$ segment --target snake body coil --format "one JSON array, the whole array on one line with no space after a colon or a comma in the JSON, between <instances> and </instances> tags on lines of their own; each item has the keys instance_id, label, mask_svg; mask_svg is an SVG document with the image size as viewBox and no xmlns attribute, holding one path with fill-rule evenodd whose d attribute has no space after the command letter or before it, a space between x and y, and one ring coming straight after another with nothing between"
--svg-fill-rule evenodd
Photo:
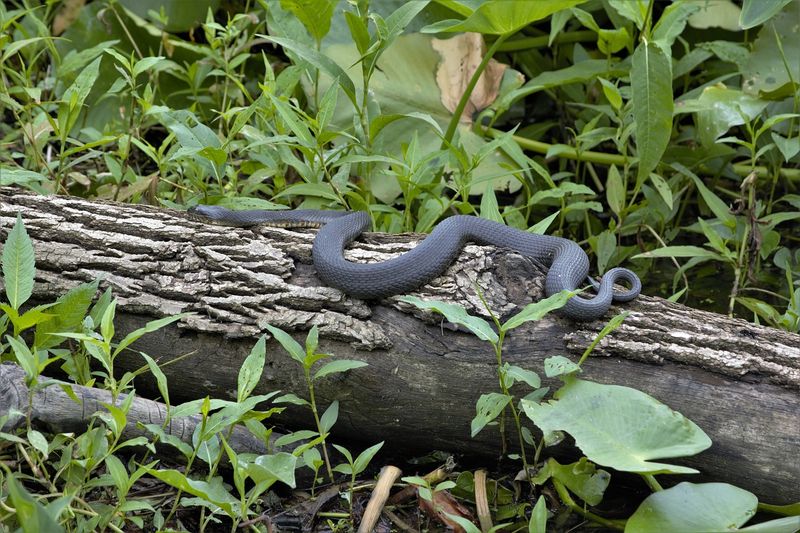
<instances>
[{"instance_id":1,"label":"snake body coil","mask_svg":"<svg viewBox=\"0 0 800 533\"><path fill-rule=\"evenodd\" d=\"M398 257L380 263L360 264L346 260L343 255L344 249L371 225L371 220L367 212L352 212L305 210L270 211L260 210L233 211L217 206L199 205L189 210L191 215L216 223L237 226L267 225L289 227L320 226L312 248L313 263L322 281L358 298L375 299L410 291L423 285L443 272L454 261L467 241L510 249L549 265L544 291L548 296L563 290L575 290L588 278L589 262L587 255L575 242L562 238L528 233L488 220L471 216L453 216L442 221L418 246ZM630 301L641 291L641 282L634 272L623 268L613 268L604 275L599 283L592 281L598 293L592 298L573 296L561 311L562 315L576 320L587 321L599 318L605 314L613 301ZM613 292L613 283L624 279L631 287L623 292Z\"/></svg>"}]
</instances>

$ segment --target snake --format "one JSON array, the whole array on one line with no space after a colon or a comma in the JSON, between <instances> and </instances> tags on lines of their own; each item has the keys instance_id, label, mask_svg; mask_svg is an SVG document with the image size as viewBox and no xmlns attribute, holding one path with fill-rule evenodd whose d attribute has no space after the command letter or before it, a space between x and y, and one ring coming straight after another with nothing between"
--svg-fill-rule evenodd
<instances>
[{"instance_id":1,"label":"snake","mask_svg":"<svg viewBox=\"0 0 800 533\"><path fill-rule=\"evenodd\" d=\"M627 302L637 297L641 290L641 280L629 269L617 267L607 270L599 282L588 276L590 263L587 254L575 241L560 237L530 233L488 219L466 215L456 215L443 219L417 246L397 257L379 263L355 263L344 258L344 250L365 231L371 228L371 216L364 211L302 210L231 210L220 206L199 204L187 210L191 218L222 225L244 227L263 225L277 227L315 227L320 228L312 244L312 260L319 277L324 283L359 299L374 300L415 290L441 274L457 258L467 241L508 249L549 266L545 281L545 295L551 296L563 290L575 291L588 280L597 293L591 298L576 293L559 311L562 316L578 321L593 321L605 315L613 302ZM627 290L615 290L613 286L619 281L627 282Z\"/></svg>"}]
</instances>

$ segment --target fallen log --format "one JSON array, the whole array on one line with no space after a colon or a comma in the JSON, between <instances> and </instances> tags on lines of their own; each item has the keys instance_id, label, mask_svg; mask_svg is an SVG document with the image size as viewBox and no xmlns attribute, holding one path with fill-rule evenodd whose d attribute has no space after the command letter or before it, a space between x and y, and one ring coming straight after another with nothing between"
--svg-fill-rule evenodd
<instances>
[{"instance_id":1,"label":"fallen log","mask_svg":"<svg viewBox=\"0 0 800 533\"><path fill-rule=\"evenodd\" d=\"M190 220L180 212L149 207L90 202L74 198L33 196L6 189L0 191L0 227L4 236L20 212L34 243L37 259L35 295L44 302L74 286L100 277L119 299L117 329L122 336L150 319L186 311L196 312L181 323L143 337L135 346L165 364L173 403L203 396L230 398L235 394L238 369L267 324L289 330L300 340L314 324L320 329L321 349L342 358L364 360L369 366L320 381L316 397L322 406L338 399L341 404L336 436L373 443L381 440L408 453L438 449L495 456L501 451L497 429L489 427L471 440L468 429L478 395L497 390L494 354L487 344L391 297L374 303L354 299L320 283L309 260L314 231L276 228L245 229L213 226ZM800 336L671 303L659 298L643 296L623 307L632 313L619 328L601 342L583 366L584 378L642 389L698 424L715 443L699 456L675 461L701 470L703 479L729 482L750 490L772 504L800 500L800 461ZM542 295L544 267L519 256L491 247L468 245L446 273L412 294L460 304L474 314L486 316L476 286L496 315L505 316ZM604 322L575 323L553 315L514 330L506 339L503 360L541 373L544 358L561 353L576 361L602 327ZM270 340L264 374L255 394L278 390L306 395L302 369ZM367 234L347 252L355 260L380 261L413 247L419 236ZM281 421L291 427L310 426L311 417L303 409L288 409ZM121 371L138 368L143 362L134 355L116 361ZM137 391L156 391L154 384L137 377ZM191 351L194 356L173 361Z\"/></svg>"}]
</instances>

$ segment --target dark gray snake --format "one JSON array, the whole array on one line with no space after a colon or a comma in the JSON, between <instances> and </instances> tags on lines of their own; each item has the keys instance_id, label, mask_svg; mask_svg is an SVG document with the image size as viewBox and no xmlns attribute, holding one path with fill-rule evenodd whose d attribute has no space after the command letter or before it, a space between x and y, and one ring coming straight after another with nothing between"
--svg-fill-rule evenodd
<instances>
[{"instance_id":1,"label":"dark gray snake","mask_svg":"<svg viewBox=\"0 0 800 533\"><path fill-rule=\"evenodd\" d=\"M218 206L198 205L189 210L190 216L215 223L236 226L265 225L287 227L320 227L312 248L313 263L322 281L358 298L375 299L407 292L416 289L442 273L457 256L467 241L510 249L549 265L544 291L548 296L563 290L576 290L587 278L590 263L586 254L575 242L563 238L529 233L488 220L472 216L453 216L442 221L418 246L398 257L379 263L364 264L350 262L343 257L344 249L372 224L367 212L300 210L273 211L259 210L232 211ZM641 291L641 282L636 274L626 268L613 268L606 272L599 283L589 278L598 293L592 298L573 296L561 311L562 315L576 320L587 321L597 319L605 314L613 301L631 301ZM628 290L615 292L612 285L619 280L625 280L630 286Z\"/></svg>"}]
</instances>

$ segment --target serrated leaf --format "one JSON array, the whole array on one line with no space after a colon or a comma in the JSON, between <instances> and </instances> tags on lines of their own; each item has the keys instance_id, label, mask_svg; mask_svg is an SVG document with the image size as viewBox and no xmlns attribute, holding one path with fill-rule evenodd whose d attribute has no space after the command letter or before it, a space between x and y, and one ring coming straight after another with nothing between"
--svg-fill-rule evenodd
<instances>
[{"instance_id":1,"label":"serrated leaf","mask_svg":"<svg viewBox=\"0 0 800 533\"><path fill-rule=\"evenodd\" d=\"M93 298L97 291L99 280L91 283L85 283L71 289L57 300L49 312L54 316L51 320L38 324L35 331L34 344L41 349L47 349L59 345L64 339L50 334L64 332L75 332L79 330L91 304Z\"/></svg>"},{"instance_id":2,"label":"serrated leaf","mask_svg":"<svg viewBox=\"0 0 800 533\"><path fill-rule=\"evenodd\" d=\"M19 213L14 226L9 233L3 246L2 259L3 280L7 297L10 305L16 310L30 298L34 284L35 268L34 249L23 223Z\"/></svg>"}]
</instances>

